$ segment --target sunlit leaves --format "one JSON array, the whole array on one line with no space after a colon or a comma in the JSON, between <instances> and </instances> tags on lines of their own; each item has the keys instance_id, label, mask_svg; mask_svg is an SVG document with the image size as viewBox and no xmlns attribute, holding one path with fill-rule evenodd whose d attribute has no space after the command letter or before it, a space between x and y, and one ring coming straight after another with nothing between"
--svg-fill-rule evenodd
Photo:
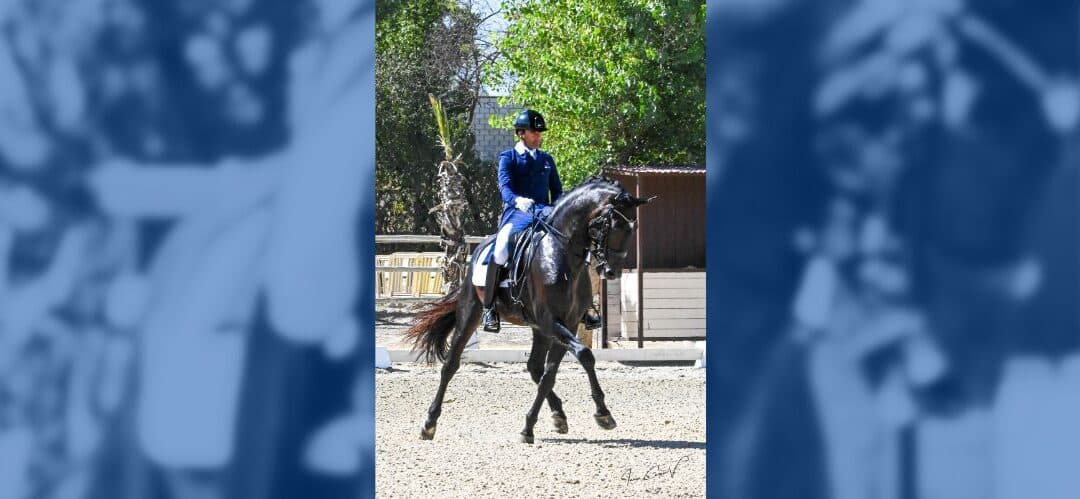
<instances>
[{"instance_id":1,"label":"sunlit leaves","mask_svg":"<svg viewBox=\"0 0 1080 499\"><path fill-rule=\"evenodd\" d=\"M512 0L503 5L510 23L505 37L497 41L503 57L489 78L493 86L513 80L508 101L526 105L545 114L549 128L543 147L555 156L565 183L573 184L598 171L603 164L690 164L704 162L704 2L675 0L589 1L550 0L546 1ZM492 125L505 125L508 121L494 117Z\"/></svg>"}]
</instances>

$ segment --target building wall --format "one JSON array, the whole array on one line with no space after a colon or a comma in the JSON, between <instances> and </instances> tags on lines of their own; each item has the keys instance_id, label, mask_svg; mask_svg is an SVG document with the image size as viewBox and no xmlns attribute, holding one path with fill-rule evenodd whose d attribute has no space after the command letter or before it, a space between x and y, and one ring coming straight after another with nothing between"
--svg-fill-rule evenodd
<instances>
[{"instance_id":1,"label":"building wall","mask_svg":"<svg viewBox=\"0 0 1080 499\"><path fill-rule=\"evenodd\" d=\"M648 270L670 269L705 268L705 175L667 174L652 174L636 176L621 174L612 174L629 191L635 194L638 182L643 181L642 196L658 195L657 199L639 209L638 215L644 267ZM632 247L625 264L626 268L634 268L636 263L636 247Z\"/></svg>"},{"instance_id":2,"label":"building wall","mask_svg":"<svg viewBox=\"0 0 1080 499\"><path fill-rule=\"evenodd\" d=\"M514 136L512 130L492 128L489 124L489 117L493 115L508 115L520 110L522 106L514 105L498 106L498 96L480 96L476 109L472 127L476 140L476 152L479 159L487 161L494 161L499 153L514 146Z\"/></svg>"},{"instance_id":3,"label":"building wall","mask_svg":"<svg viewBox=\"0 0 1080 499\"><path fill-rule=\"evenodd\" d=\"M694 338L706 336L705 304L706 300L705 272L645 272L644 277L644 315L645 319L644 338ZM623 272L621 279L608 281L607 319L609 339L633 340L637 338L638 330L637 303L637 272Z\"/></svg>"}]
</instances>

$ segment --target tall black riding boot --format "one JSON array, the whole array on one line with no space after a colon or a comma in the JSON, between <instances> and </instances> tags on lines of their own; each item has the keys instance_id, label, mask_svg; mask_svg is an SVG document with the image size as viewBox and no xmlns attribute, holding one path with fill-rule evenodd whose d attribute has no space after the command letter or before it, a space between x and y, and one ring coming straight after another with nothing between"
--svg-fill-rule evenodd
<instances>
[{"instance_id":1,"label":"tall black riding boot","mask_svg":"<svg viewBox=\"0 0 1080 499\"><path fill-rule=\"evenodd\" d=\"M483 307L483 330L487 332L496 332L500 331L500 320L495 306L494 305L495 297L498 291L498 276L501 266L492 260L488 265L485 283L485 287Z\"/></svg>"}]
</instances>

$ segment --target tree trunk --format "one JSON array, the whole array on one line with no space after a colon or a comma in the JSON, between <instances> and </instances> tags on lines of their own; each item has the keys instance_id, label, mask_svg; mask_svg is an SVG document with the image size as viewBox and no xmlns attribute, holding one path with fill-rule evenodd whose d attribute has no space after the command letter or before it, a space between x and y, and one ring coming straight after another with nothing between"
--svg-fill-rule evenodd
<instances>
[{"instance_id":1,"label":"tree trunk","mask_svg":"<svg viewBox=\"0 0 1080 499\"><path fill-rule=\"evenodd\" d=\"M444 292L451 292L460 285L466 273L465 268L468 252L462 221L462 215L468 206L464 191L464 178L459 171L460 161L442 161L439 166L438 185L439 204L431 209L431 213L436 213L442 240L440 245L444 248L445 256L442 272L444 281Z\"/></svg>"}]
</instances>

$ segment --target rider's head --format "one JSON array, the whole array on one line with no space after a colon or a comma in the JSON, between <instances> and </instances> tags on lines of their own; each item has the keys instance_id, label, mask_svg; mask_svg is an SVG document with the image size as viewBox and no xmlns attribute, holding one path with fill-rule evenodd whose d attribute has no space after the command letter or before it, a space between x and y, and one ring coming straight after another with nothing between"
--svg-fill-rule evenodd
<instances>
[{"instance_id":1,"label":"rider's head","mask_svg":"<svg viewBox=\"0 0 1080 499\"><path fill-rule=\"evenodd\" d=\"M542 132L547 130L544 118L539 112L529 109L521 112L514 121L515 134L523 141L525 145L531 149L538 149L542 142Z\"/></svg>"}]
</instances>

